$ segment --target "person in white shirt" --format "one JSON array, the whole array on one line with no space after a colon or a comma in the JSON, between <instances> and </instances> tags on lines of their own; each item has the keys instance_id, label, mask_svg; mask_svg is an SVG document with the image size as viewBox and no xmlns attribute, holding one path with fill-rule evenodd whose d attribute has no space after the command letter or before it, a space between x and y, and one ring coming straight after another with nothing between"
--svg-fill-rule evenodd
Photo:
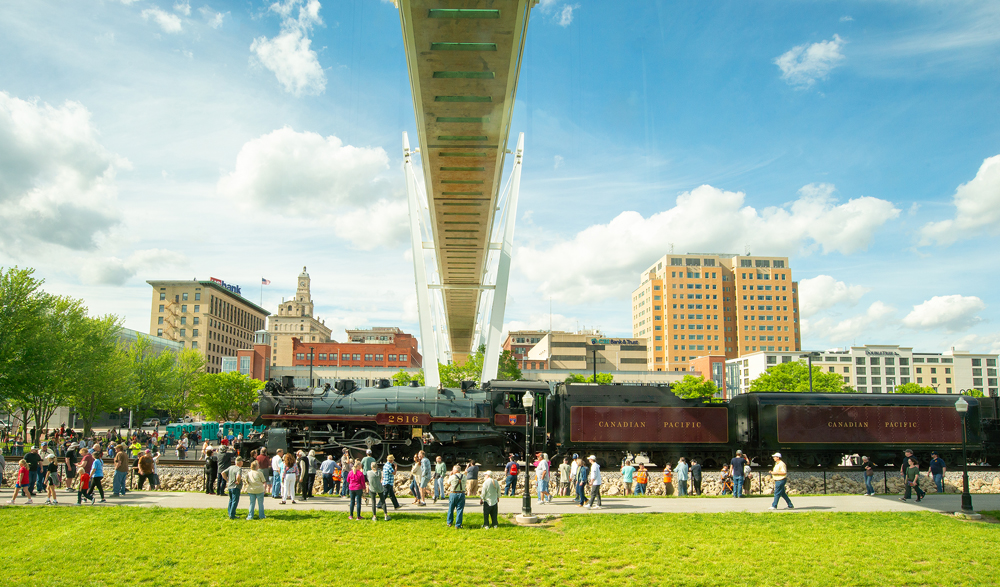
<instances>
[{"instance_id":1,"label":"person in white shirt","mask_svg":"<svg viewBox=\"0 0 1000 587\"><path fill-rule=\"evenodd\" d=\"M545 503L547 501L551 502L551 497L549 491L549 476L550 466L547 453L543 453L536 464L536 470L535 470L539 504Z\"/></svg>"},{"instance_id":2,"label":"person in white shirt","mask_svg":"<svg viewBox=\"0 0 1000 587\"><path fill-rule=\"evenodd\" d=\"M595 455L591 455L587 458L590 462L589 481L591 490L590 501L585 507L592 509L600 509L601 505L600 487L601 485L601 471ZM595 499L597 504L595 507Z\"/></svg>"},{"instance_id":3,"label":"person in white shirt","mask_svg":"<svg viewBox=\"0 0 1000 587\"><path fill-rule=\"evenodd\" d=\"M279 448L271 461L271 494L273 499L279 499L281 495L281 479L280 472L283 466L283 458L284 450Z\"/></svg>"},{"instance_id":4,"label":"person in white shirt","mask_svg":"<svg viewBox=\"0 0 1000 587\"><path fill-rule=\"evenodd\" d=\"M575 491L575 486L580 465L579 455L575 453L572 456L571 469L569 477L570 487L571 487L570 491Z\"/></svg>"}]
</instances>

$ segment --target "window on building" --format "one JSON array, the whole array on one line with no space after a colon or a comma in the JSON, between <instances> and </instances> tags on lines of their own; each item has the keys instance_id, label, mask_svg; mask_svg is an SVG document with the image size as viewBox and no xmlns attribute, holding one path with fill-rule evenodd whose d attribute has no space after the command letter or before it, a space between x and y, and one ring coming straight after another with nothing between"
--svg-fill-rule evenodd
<instances>
[{"instance_id":1,"label":"window on building","mask_svg":"<svg viewBox=\"0 0 1000 587\"><path fill-rule=\"evenodd\" d=\"M865 365L865 361L864 357L856 357L855 361L856 365Z\"/></svg>"},{"instance_id":2,"label":"window on building","mask_svg":"<svg viewBox=\"0 0 1000 587\"><path fill-rule=\"evenodd\" d=\"M341 360L343 361L347 361L350 360L350 354L346 353L343 353L341 356Z\"/></svg>"},{"instance_id":3,"label":"window on building","mask_svg":"<svg viewBox=\"0 0 1000 587\"><path fill-rule=\"evenodd\" d=\"M164 322L164 317L160 316L159 318L158 316L158 324L163 324Z\"/></svg>"},{"instance_id":4,"label":"window on building","mask_svg":"<svg viewBox=\"0 0 1000 587\"><path fill-rule=\"evenodd\" d=\"M186 337L186 329L182 329L184 328L180 329L180 337Z\"/></svg>"},{"instance_id":5,"label":"window on building","mask_svg":"<svg viewBox=\"0 0 1000 587\"><path fill-rule=\"evenodd\" d=\"M166 296L167 295L163 292L160 292L159 296L159 300L165 300Z\"/></svg>"},{"instance_id":6,"label":"window on building","mask_svg":"<svg viewBox=\"0 0 1000 587\"><path fill-rule=\"evenodd\" d=\"M188 293L183 293L182 296L182 300L187 301L188 299Z\"/></svg>"},{"instance_id":7,"label":"window on building","mask_svg":"<svg viewBox=\"0 0 1000 587\"><path fill-rule=\"evenodd\" d=\"M408 361L408 355L404 354L400 354L399 356L399 360L404 362Z\"/></svg>"},{"instance_id":8,"label":"window on building","mask_svg":"<svg viewBox=\"0 0 1000 587\"><path fill-rule=\"evenodd\" d=\"M162 337L163 335L163 329L157 329L157 335L158 337Z\"/></svg>"},{"instance_id":9,"label":"window on building","mask_svg":"<svg viewBox=\"0 0 1000 587\"><path fill-rule=\"evenodd\" d=\"M182 305L181 307L181 311L185 313L187 312L187 305Z\"/></svg>"},{"instance_id":10,"label":"window on building","mask_svg":"<svg viewBox=\"0 0 1000 587\"><path fill-rule=\"evenodd\" d=\"M191 347L192 349L196 349L200 347L199 346L198 341L192 341L191 343Z\"/></svg>"},{"instance_id":11,"label":"window on building","mask_svg":"<svg viewBox=\"0 0 1000 587\"><path fill-rule=\"evenodd\" d=\"M305 354L303 353L296 353L296 360L304 360L305 358Z\"/></svg>"},{"instance_id":12,"label":"window on building","mask_svg":"<svg viewBox=\"0 0 1000 587\"><path fill-rule=\"evenodd\" d=\"M352 354L352 360L356 361L360 361L361 359L361 355L359 354Z\"/></svg>"}]
</instances>

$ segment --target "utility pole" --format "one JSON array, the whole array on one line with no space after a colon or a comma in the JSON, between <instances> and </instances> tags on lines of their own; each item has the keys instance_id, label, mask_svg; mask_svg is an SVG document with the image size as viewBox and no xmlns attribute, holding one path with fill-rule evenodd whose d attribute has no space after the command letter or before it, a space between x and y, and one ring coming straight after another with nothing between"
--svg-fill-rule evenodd
<instances>
[{"instance_id":1,"label":"utility pole","mask_svg":"<svg viewBox=\"0 0 1000 587\"><path fill-rule=\"evenodd\" d=\"M310 347L310 352L309 356L310 362L310 375L309 380L310 378L309 386L310 388L314 387L313 382L313 367L314 351L314 347Z\"/></svg>"},{"instance_id":2,"label":"utility pole","mask_svg":"<svg viewBox=\"0 0 1000 587\"><path fill-rule=\"evenodd\" d=\"M593 381L596 385L597 381L597 377L596 379L597 371L597 361L596 352L597 352L596 348L592 350L593 354Z\"/></svg>"}]
</instances>

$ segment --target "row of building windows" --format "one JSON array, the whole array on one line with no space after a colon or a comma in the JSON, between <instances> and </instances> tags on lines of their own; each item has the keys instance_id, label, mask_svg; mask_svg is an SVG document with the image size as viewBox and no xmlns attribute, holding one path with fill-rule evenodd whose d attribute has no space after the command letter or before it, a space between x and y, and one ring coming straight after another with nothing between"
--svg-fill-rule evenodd
<instances>
[{"instance_id":1,"label":"row of building windows","mask_svg":"<svg viewBox=\"0 0 1000 587\"><path fill-rule=\"evenodd\" d=\"M362 360L362 355L357 353L341 353L341 361L358 361ZM328 360L337 361L337 353L317 353L317 360L324 361ZM385 360L385 354L364 354L364 361L381 361ZM408 361L408 354L399 354L397 359L397 354L388 354L388 361ZM308 358L306 353L296 353L296 360L305 360Z\"/></svg>"},{"instance_id":2,"label":"row of building windows","mask_svg":"<svg viewBox=\"0 0 1000 587\"><path fill-rule=\"evenodd\" d=\"M189 293L183 293L175 296L175 300L176 302L189 300ZM194 293L194 301L200 301L201 297L201 293ZM165 292L160 292L159 299L162 301L166 299L166 295Z\"/></svg>"}]
</instances>

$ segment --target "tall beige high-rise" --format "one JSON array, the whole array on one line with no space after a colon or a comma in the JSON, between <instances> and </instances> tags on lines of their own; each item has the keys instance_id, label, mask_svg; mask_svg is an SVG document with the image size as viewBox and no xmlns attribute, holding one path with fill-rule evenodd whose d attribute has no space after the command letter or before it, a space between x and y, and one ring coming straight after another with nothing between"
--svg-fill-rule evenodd
<instances>
[{"instance_id":1,"label":"tall beige high-rise","mask_svg":"<svg viewBox=\"0 0 1000 587\"><path fill-rule=\"evenodd\" d=\"M640 286L632 292L633 336L647 338L647 365L649 370L685 371L693 358L710 355L732 358L762 350L796 351L801 349L797 284L793 280L787 257L742 256L734 254L668 254L658 260L640 275Z\"/></svg>"},{"instance_id":2,"label":"tall beige high-rise","mask_svg":"<svg viewBox=\"0 0 1000 587\"><path fill-rule=\"evenodd\" d=\"M311 279L304 266L303 270L297 279L297 289L294 297L281 303L276 314L272 315L269 320L268 330L271 335L271 354L270 361L272 366L288 366L293 364L293 350L292 337L298 338L303 344L331 342L331 329L325 326L326 323L313 316L314 306L311 296Z\"/></svg>"},{"instance_id":3,"label":"tall beige high-rise","mask_svg":"<svg viewBox=\"0 0 1000 587\"><path fill-rule=\"evenodd\" d=\"M206 372L220 373L223 356L236 356L236 350L251 348L255 331L264 329L269 312L247 300L234 290L239 289L217 281L181 280L149 280L148 284L153 287L150 334L179 342L186 348L199 350L206 357Z\"/></svg>"}]
</instances>

